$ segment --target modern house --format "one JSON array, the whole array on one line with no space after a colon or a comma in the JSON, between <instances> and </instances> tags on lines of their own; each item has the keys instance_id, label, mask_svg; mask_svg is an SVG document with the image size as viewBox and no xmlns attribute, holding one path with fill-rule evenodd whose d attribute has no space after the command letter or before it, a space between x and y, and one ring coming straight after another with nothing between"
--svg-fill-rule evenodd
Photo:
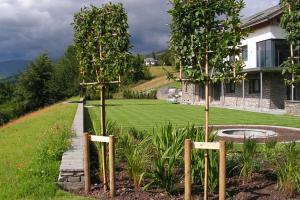
<instances>
[{"instance_id":1,"label":"modern house","mask_svg":"<svg viewBox=\"0 0 300 200\"><path fill-rule=\"evenodd\" d=\"M283 61L287 60L290 54L289 46L285 38L286 37L285 32L280 26L280 18L282 14L282 11L279 5L256 14L242 20L242 27L251 29L251 33L243 40L240 48L242 48L242 52L240 56L245 62L245 66L243 71L247 74L246 79L240 83L231 82L230 84L225 84L221 83L213 84L210 88L210 103L219 105L235 107L248 108L273 109L283 109L285 105L285 100L289 100L291 96L291 89L285 85L280 66ZM204 86L197 84L183 84L182 95L182 102L190 104L200 104L204 103ZM299 85L294 88L294 98L300 100L300 89Z\"/></svg>"},{"instance_id":2,"label":"modern house","mask_svg":"<svg viewBox=\"0 0 300 200\"><path fill-rule=\"evenodd\" d=\"M156 59L152 58L145 58L144 61L145 66L154 66L158 64L158 61Z\"/></svg>"}]
</instances>

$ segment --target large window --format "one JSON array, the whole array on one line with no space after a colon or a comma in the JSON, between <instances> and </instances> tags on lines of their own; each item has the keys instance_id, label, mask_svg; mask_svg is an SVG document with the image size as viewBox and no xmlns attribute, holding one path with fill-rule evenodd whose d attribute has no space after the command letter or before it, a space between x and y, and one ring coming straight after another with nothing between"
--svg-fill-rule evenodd
<instances>
[{"instance_id":1,"label":"large window","mask_svg":"<svg viewBox=\"0 0 300 200\"><path fill-rule=\"evenodd\" d=\"M231 80L228 84L225 85L226 93L235 93L235 85L234 81Z\"/></svg>"},{"instance_id":2,"label":"large window","mask_svg":"<svg viewBox=\"0 0 300 200\"><path fill-rule=\"evenodd\" d=\"M247 61L248 59L248 46L247 45L239 47L241 48L240 57L243 61Z\"/></svg>"},{"instance_id":3,"label":"large window","mask_svg":"<svg viewBox=\"0 0 300 200\"><path fill-rule=\"evenodd\" d=\"M260 93L260 80L258 79L250 79L249 82L249 94Z\"/></svg>"},{"instance_id":4,"label":"large window","mask_svg":"<svg viewBox=\"0 0 300 200\"><path fill-rule=\"evenodd\" d=\"M284 61L288 59L289 54L290 54L287 41L285 40L264 40L266 41L258 42L257 45L257 67L277 67L281 65Z\"/></svg>"}]
</instances>

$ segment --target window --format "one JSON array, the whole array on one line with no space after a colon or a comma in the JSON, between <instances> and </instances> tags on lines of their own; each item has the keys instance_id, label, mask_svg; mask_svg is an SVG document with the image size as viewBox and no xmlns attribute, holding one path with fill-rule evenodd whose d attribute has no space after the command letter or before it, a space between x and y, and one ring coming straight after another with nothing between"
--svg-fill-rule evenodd
<instances>
[{"instance_id":1,"label":"window","mask_svg":"<svg viewBox=\"0 0 300 200\"><path fill-rule=\"evenodd\" d=\"M289 54L290 54L287 41L285 40L264 40L266 41L258 42L257 45L257 67L277 67L281 65L284 61L288 59Z\"/></svg>"},{"instance_id":2,"label":"window","mask_svg":"<svg viewBox=\"0 0 300 200\"><path fill-rule=\"evenodd\" d=\"M260 93L260 80L258 79L250 79L249 82L249 94L258 93Z\"/></svg>"},{"instance_id":3,"label":"window","mask_svg":"<svg viewBox=\"0 0 300 200\"><path fill-rule=\"evenodd\" d=\"M248 59L248 46L247 45L239 47L241 48L240 57L243 61L247 61Z\"/></svg>"},{"instance_id":4,"label":"window","mask_svg":"<svg viewBox=\"0 0 300 200\"><path fill-rule=\"evenodd\" d=\"M235 85L234 81L231 80L228 84L225 85L226 91L226 93L235 93Z\"/></svg>"}]
</instances>

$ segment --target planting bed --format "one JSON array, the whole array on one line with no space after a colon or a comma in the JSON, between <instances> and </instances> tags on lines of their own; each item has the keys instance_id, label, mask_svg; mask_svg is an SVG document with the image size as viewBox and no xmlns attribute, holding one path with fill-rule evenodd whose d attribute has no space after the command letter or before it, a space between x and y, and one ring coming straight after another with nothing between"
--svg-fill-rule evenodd
<instances>
[{"instance_id":1,"label":"planting bed","mask_svg":"<svg viewBox=\"0 0 300 200\"><path fill-rule=\"evenodd\" d=\"M262 172L253 174L252 179L254 179L250 183L243 185L238 176L230 177L227 178L227 187L226 192L231 196L225 199L232 200L286 200L291 199L284 196L277 188L276 179L272 173L268 171L264 171ZM184 192L183 183L177 185L177 194L172 195L167 193L160 189L153 189L146 191L141 190L143 189L135 189L128 175L125 170L125 165L120 165L123 166L116 169L116 197L113 199L120 200L184 200L183 190ZM109 191L105 192L102 188L103 185L101 183L96 184L94 183L89 194L85 195L83 190L75 192L76 194L89 197L96 198L104 200L107 199L111 199L109 196ZM193 199L203 199L203 193L199 194L200 189L196 186L194 186L193 192ZM218 194L210 195L210 199L218 200ZM300 199L300 194L299 194L293 199ZM96 175L97 173L93 174Z\"/></svg>"}]
</instances>

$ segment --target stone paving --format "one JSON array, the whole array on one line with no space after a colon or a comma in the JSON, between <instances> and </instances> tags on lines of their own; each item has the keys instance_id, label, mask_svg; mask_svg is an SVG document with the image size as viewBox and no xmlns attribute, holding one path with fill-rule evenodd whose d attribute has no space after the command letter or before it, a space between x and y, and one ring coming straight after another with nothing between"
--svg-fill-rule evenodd
<instances>
[{"instance_id":1,"label":"stone paving","mask_svg":"<svg viewBox=\"0 0 300 200\"><path fill-rule=\"evenodd\" d=\"M83 152L83 141L82 139L84 131L84 116L83 99L80 99L75 117L73 122L72 129L74 133L72 140L70 149L63 154L60 168L60 172L59 176L58 183L63 189L68 190L75 190L82 189L84 186Z\"/></svg>"}]
</instances>

